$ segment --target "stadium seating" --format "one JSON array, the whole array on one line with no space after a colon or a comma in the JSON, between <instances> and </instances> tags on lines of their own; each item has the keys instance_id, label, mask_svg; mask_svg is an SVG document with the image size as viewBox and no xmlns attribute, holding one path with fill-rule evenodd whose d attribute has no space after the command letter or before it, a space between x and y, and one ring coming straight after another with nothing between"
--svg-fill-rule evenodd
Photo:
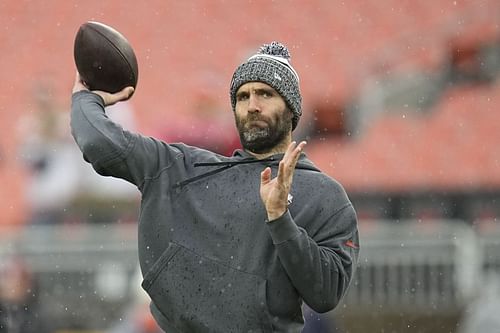
<instances>
[{"instance_id":1,"label":"stadium seating","mask_svg":"<svg viewBox=\"0 0 500 333\"><path fill-rule=\"evenodd\" d=\"M192 95L207 86L216 98L221 111L231 117L227 89L233 69L262 43L277 39L288 44L292 52L292 61L300 72L305 109L327 97L336 100L347 101L357 94L364 80L377 74L404 72L409 69L433 70L442 65L449 53L450 40L490 40L498 36L498 1L490 0L479 2L402 2L393 0L381 2L350 2L300 1L292 3L257 1L244 1L234 7L223 1L176 2L152 1L146 6L132 1L124 2L91 0L82 5L74 2L56 1L48 3L7 1L0 4L0 46L4 51L0 68L4 78L0 83L0 180L4 185L0 193L3 199L0 208L4 213L1 223L23 222L28 210L24 197L24 189L30 178L20 161L17 150L22 139L16 130L22 117L36 111L32 101L33 87L46 78L54 83L53 98L64 108L69 109L69 93L73 78L72 42L79 25L86 20L103 21L119 29L131 42L137 52L140 68L138 89L132 102L138 116L138 126L144 134L162 136L169 128L169 119L175 118L187 126L198 113ZM498 141L495 123L499 123L497 113L490 111L498 100L499 90L485 87L458 92L465 94L463 101L455 96L455 102L444 97L427 119L401 118L401 114L375 119L358 140L334 139L310 144L308 152L324 170L344 182L349 189L413 187L498 186L500 181L496 171L494 141ZM458 120L452 111L465 108L468 104L475 116L463 115L466 127L458 127ZM200 77L209 77L199 85Z\"/></svg>"}]
</instances>

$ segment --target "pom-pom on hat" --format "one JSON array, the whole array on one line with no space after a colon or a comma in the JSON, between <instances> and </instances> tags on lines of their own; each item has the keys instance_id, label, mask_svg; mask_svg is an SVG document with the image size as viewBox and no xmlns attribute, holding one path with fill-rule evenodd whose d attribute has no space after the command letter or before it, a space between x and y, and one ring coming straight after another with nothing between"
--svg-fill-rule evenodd
<instances>
[{"instance_id":1,"label":"pom-pom on hat","mask_svg":"<svg viewBox=\"0 0 500 333\"><path fill-rule=\"evenodd\" d=\"M299 86L299 77L297 73L290 63L290 54L286 46L276 41L269 44L264 44L260 49L258 53L252 56L238 67L234 73L231 82L230 91L231 104L234 112L236 104L236 92L242 85L248 82L263 82L274 88L284 99L293 114L292 125L292 130L295 129L302 113L301 106L302 99Z\"/></svg>"}]
</instances>

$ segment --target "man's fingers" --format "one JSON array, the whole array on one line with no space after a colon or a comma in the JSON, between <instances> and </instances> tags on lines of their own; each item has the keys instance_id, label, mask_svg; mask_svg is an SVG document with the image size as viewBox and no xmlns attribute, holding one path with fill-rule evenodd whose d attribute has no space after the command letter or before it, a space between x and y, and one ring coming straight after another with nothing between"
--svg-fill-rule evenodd
<instances>
[{"instance_id":1,"label":"man's fingers","mask_svg":"<svg viewBox=\"0 0 500 333\"><path fill-rule=\"evenodd\" d=\"M123 89L118 93L119 101L121 101L129 99L132 94L133 94L134 90L134 88L130 86Z\"/></svg>"},{"instance_id":2,"label":"man's fingers","mask_svg":"<svg viewBox=\"0 0 500 333\"><path fill-rule=\"evenodd\" d=\"M128 100L131 96L134 91L134 88L130 86L131 87L127 87L116 93L110 93L102 91L97 90L93 91L95 93L102 97L102 98L104 102L105 106L108 106L116 104L118 102Z\"/></svg>"},{"instance_id":3,"label":"man's fingers","mask_svg":"<svg viewBox=\"0 0 500 333\"><path fill-rule=\"evenodd\" d=\"M300 157L300 153L304 150L303 149L307 142L306 141L302 141L297 145L295 141L291 142L287 149L283 158L284 161L288 163L290 161L298 160L298 157Z\"/></svg>"},{"instance_id":4,"label":"man's fingers","mask_svg":"<svg viewBox=\"0 0 500 333\"><path fill-rule=\"evenodd\" d=\"M291 182L293 176L294 170L303 149L306 144L306 141L302 141L297 146L294 140L288 147L286 152L282 160L279 165L278 174L278 181L283 184L287 182Z\"/></svg>"},{"instance_id":5,"label":"man's fingers","mask_svg":"<svg viewBox=\"0 0 500 333\"><path fill-rule=\"evenodd\" d=\"M278 175L277 173L278 182L284 185L291 182L292 177L296 162L294 158L294 150L295 142L292 142L286 152L283 158L280 162L278 168Z\"/></svg>"},{"instance_id":6,"label":"man's fingers","mask_svg":"<svg viewBox=\"0 0 500 333\"><path fill-rule=\"evenodd\" d=\"M303 149L306 144L306 141L302 141L297 145L294 140L288 147L282 160L280 161L278 166L277 181L281 184L286 188L291 184L293 177L294 170ZM261 174L261 183L269 182L271 179L271 168L266 168Z\"/></svg>"},{"instance_id":7,"label":"man's fingers","mask_svg":"<svg viewBox=\"0 0 500 333\"><path fill-rule=\"evenodd\" d=\"M296 142L294 141L292 141L289 145L284 155L283 159L286 163L288 159L289 159L292 154L293 156L293 152L296 146Z\"/></svg>"},{"instance_id":8,"label":"man's fingers","mask_svg":"<svg viewBox=\"0 0 500 333\"><path fill-rule=\"evenodd\" d=\"M270 167L266 167L261 173L261 184L266 184L270 182L271 180L271 169Z\"/></svg>"},{"instance_id":9,"label":"man's fingers","mask_svg":"<svg viewBox=\"0 0 500 333\"><path fill-rule=\"evenodd\" d=\"M297 146L295 141L290 144L284 157L283 158L284 164L285 162L286 167L293 170L294 169L297 162L303 149L306 144L306 141L302 141Z\"/></svg>"},{"instance_id":10,"label":"man's fingers","mask_svg":"<svg viewBox=\"0 0 500 333\"><path fill-rule=\"evenodd\" d=\"M304 147L307 143L306 141L301 141L294 150L293 152L294 156L294 164L293 162L294 168L297 162L300 157L300 155L302 152L303 151Z\"/></svg>"},{"instance_id":11,"label":"man's fingers","mask_svg":"<svg viewBox=\"0 0 500 333\"><path fill-rule=\"evenodd\" d=\"M134 87L127 87L118 92L113 94L109 93L104 93L106 97L104 98L107 105L111 105L121 101L124 101L130 98L130 97L134 91Z\"/></svg>"},{"instance_id":12,"label":"man's fingers","mask_svg":"<svg viewBox=\"0 0 500 333\"><path fill-rule=\"evenodd\" d=\"M284 160L283 160L279 162L278 169L277 178L279 183L284 184L285 184L289 174L286 169L287 169L287 166Z\"/></svg>"},{"instance_id":13,"label":"man's fingers","mask_svg":"<svg viewBox=\"0 0 500 333\"><path fill-rule=\"evenodd\" d=\"M298 146L299 151L302 152L304 147L306 146L307 142L305 141L301 141Z\"/></svg>"}]
</instances>

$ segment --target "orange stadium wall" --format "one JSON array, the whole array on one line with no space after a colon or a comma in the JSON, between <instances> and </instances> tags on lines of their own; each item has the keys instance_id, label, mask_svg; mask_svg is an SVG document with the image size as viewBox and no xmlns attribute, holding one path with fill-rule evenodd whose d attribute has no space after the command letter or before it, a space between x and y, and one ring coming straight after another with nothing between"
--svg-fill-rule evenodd
<instances>
[{"instance_id":1,"label":"orange stadium wall","mask_svg":"<svg viewBox=\"0 0 500 333\"><path fill-rule=\"evenodd\" d=\"M140 68L138 88L131 103L136 114L138 129L146 135L163 136L173 122L188 123L197 118L198 104L193 96L208 94L214 96L216 108L228 119L232 118L228 98L228 86L233 69L261 44L275 39L285 42L291 50L292 60L301 75L305 114L315 105L330 101L347 101L357 94L365 77L379 71L423 66L432 69L441 64L447 53L446 39L470 38L470 34L484 38L498 37L498 2L491 0L478 2L466 1L401 1L363 2L298 1L294 2L238 1L238 6L222 1L155 1L141 4L135 1L47 1L4 1L0 3L0 47L4 51L0 65L4 79L0 81L0 166L2 223L20 223L26 219L30 209L27 204L25 190L30 177L19 155L19 146L23 139L19 129L21 120L37 112L33 99L34 88L42 82L50 82L52 98L62 110L68 110L74 71L72 43L79 25L88 20L102 21L118 29L129 39L136 51ZM377 158L370 160L375 148L367 143L361 147L328 140L310 147L310 154L324 170L344 183L348 189L363 191L366 187L391 186L391 173L376 168ZM361 179L372 169L383 173L369 178L381 180L373 184ZM350 162L364 164L366 168L343 168ZM310 114L304 122L313 120L315 114ZM494 183L500 186L500 179L496 176ZM497 104L498 88L493 94Z\"/></svg>"}]
</instances>

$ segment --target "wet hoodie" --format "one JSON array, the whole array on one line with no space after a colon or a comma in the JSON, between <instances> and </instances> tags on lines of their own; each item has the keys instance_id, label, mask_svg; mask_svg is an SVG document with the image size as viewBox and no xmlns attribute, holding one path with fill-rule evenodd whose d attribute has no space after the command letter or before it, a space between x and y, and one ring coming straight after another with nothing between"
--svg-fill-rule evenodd
<instances>
[{"instance_id":1,"label":"wet hoodie","mask_svg":"<svg viewBox=\"0 0 500 333\"><path fill-rule=\"evenodd\" d=\"M142 195L138 232L140 266L144 277L142 286L151 298L152 314L165 332L300 332L304 322L301 310L302 301L318 313L333 310L345 293L355 268L359 252L356 214L344 190L340 184L321 172L302 154L297 164L289 197L288 211L276 220L269 222L259 192L261 171L267 166L271 167L275 176L281 154L260 161L244 151L238 150L230 158L183 144L169 144L155 139L126 131L106 117L102 100L98 95L85 91L73 94L71 121L72 133L84 156L100 175L122 178L136 185Z\"/></svg>"}]
</instances>

